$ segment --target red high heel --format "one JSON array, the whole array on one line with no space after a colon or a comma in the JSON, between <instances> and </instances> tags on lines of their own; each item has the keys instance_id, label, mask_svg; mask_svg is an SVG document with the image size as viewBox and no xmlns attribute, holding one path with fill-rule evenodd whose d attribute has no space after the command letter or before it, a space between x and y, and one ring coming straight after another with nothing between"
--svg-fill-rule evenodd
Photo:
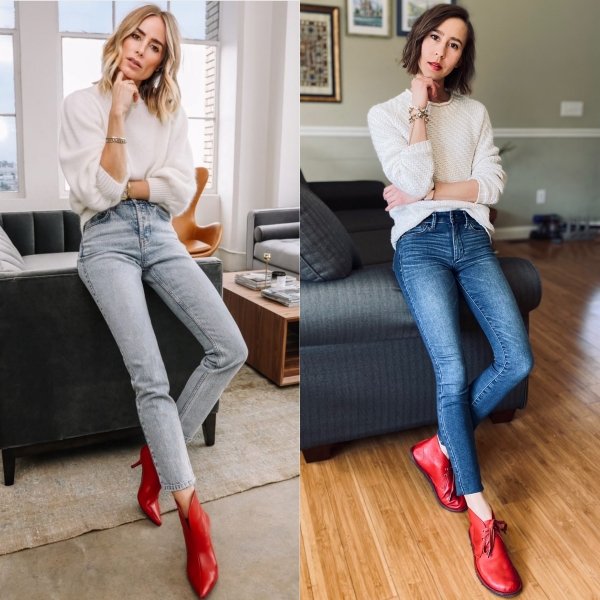
<instances>
[{"instance_id":1,"label":"red high heel","mask_svg":"<svg viewBox=\"0 0 600 600\"><path fill-rule=\"evenodd\" d=\"M511 561L500 533L506 531L507 527L505 522L496 520L492 512L492 519L483 522L470 508L468 512L470 522L469 535L472 547L476 572L481 583L490 591L497 595L507 597L515 596L521 592L523 586L519 575Z\"/></svg>"},{"instance_id":2,"label":"red high heel","mask_svg":"<svg viewBox=\"0 0 600 600\"><path fill-rule=\"evenodd\" d=\"M186 519L181 508L177 505L180 519L184 535L187 553L187 572L188 578L195 592L202 598L208 595L218 580L218 567L210 536L210 518L200 505L200 503L194 490Z\"/></svg>"},{"instance_id":3,"label":"red high heel","mask_svg":"<svg viewBox=\"0 0 600 600\"><path fill-rule=\"evenodd\" d=\"M463 512L468 508L464 496L456 496L456 491L453 471L449 459L443 454L436 434L433 437L422 441L411 448L410 452L414 463L425 476L433 489L439 502L443 508L453 512Z\"/></svg>"},{"instance_id":4,"label":"red high heel","mask_svg":"<svg viewBox=\"0 0 600 600\"><path fill-rule=\"evenodd\" d=\"M149 519L159 527L162 523L158 498L161 489L161 485L148 446L144 445L141 449L140 454L140 459L135 463L131 465L132 469L142 464L142 475L137 497L140 506Z\"/></svg>"}]
</instances>

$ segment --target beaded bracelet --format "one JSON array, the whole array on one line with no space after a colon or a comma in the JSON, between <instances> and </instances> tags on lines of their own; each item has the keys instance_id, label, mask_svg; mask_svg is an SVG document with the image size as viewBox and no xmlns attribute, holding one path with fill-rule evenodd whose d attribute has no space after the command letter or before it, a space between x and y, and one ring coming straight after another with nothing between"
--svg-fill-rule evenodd
<instances>
[{"instance_id":1,"label":"beaded bracelet","mask_svg":"<svg viewBox=\"0 0 600 600\"><path fill-rule=\"evenodd\" d=\"M126 138L122 137L106 137L106 143L113 143L126 144L127 142Z\"/></svg>"},{"instance_id":2,"label":"beaded bracelet","mask_svg":"<svg viewBox=\"0 0 600 600\"><path fill-rule=\"evenodd\" d=\"M427 107L421 109L412 105L408 107L409 115L409 124L411 124L418 119L424 119L425 123L429 123L429 113Z\"/></svg>"}]
</instances>

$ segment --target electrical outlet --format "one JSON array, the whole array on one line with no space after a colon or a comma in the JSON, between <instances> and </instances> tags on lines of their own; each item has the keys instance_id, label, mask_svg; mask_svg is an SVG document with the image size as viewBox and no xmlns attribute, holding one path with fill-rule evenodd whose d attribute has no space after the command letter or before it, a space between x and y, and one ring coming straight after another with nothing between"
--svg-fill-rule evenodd
<instances>
[{"instance_id":1,"label":"electrical outlet","mask_svg":"<svg viewBox=\"0 0 600 600\"><path fill-rule=\"evenodd\" d=\"M536 204L544 204L546 201L546 190L544 189L538 189L536 192Z\"/></svg>"},{"instance_id":2,"label":"electrical outlet","mask_svg":"<svg viewBox=\"0 0 600 600\"><path fill-rule=\"evenodd\" d=\"M583 116L583 101L562 101L560 107L560 117L579 117Z\"/></svg>"}]
</instances>

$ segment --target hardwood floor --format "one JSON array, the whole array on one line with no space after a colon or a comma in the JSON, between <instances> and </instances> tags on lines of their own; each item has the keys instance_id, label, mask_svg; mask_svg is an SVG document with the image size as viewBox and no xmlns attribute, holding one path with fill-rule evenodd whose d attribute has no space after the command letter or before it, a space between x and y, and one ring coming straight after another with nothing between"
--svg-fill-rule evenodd
<instances>
[{"instance_id":1,"label":"hardwood floor","mask_svg":"<svg viewBox=\"0 0 600 600\"><path fill-rule=\"evenodd\" d=\"M536 364L530 378L528 406L509 424L494 425L486 421L477 430L478 451L486 494L498 517L510 525L504 538L525 585L519 599L600 599L600 326L600 241L570 242L558 246L547 242L496 243L501 255L529 257L539 270L543 286L542 304L531 315L531 337ZM465 514L453 514L439 508L426 481L410 461L408 451L413 443L434 433L435 426L345 444L329 461L307 464L301 459L301 600L482 599L494 597L477 580L473 567Z\"/></svg>"}]
</instances>

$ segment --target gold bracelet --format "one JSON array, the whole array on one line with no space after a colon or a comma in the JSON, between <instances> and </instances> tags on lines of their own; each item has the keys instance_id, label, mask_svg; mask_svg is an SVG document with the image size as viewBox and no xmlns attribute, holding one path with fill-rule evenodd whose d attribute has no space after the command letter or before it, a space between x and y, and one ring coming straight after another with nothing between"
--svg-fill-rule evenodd
<instances>
[{"instance_id":1,"label":"gold bracelet","mask_svg":"<svg viewBox=\"0 0 600 600\"><path fill-rule=\"evenodd\" d=\"M113 143L126 144L127 142L126 138L122 137L106 137L105 142L108 143Z\"/></svg>"},{"instance_id":2,"label":"gold bracelet","mask_svg":"<svg viewBox=\"0 0 600 600\"><path fill-rule=\"evenodd\" d=\"M429 122L429 114L427 106L424 108L419 108L411 105L408 107L409 117L409 124L412 124L415 120L423 118L426 124Z\"/></svg>"}]
</instances>

